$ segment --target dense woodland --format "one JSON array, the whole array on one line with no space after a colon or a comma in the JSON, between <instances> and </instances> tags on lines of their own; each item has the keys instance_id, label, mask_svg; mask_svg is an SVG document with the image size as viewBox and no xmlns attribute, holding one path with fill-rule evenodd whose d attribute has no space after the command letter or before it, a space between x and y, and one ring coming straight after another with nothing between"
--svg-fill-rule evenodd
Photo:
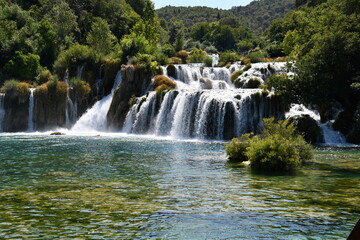
<instances>
[{"instance_id":1,"label":"dense woodland","mask_svg":"<svg viewBox=\"0 0 360 240\"><path fill-rule=\"evenodd\" d=\"M66 0L0 0L0 86L8 80L22 81L34 86L63 79L65 75L75 76L76 67L86 63L89 68L98 69L130 63L156 74L158 64L198 62L212 63L205 54L219 53L221 67L232 61L254 62L274 60L279 57L295 64L289 64L297 74L293 80L283 77L273 78L268 84L287 102L299 102L317 106L324 120L331 119L330 109L335 103L340 103L346 112L340 116L347 123L335 125L345 134L355 128L360 129L360 2L356 0L280 0L276 1L266 0L255 1L244 7L234 7L229 11L202 7L189 8L167 7L155 11L153 4L150 0L90 0L86 1ZM92 89L96 78L102 77L100 72L94 71L83 79L73 79L73 84L79 86L89 85Z\"/></svg>"}]
</instances>

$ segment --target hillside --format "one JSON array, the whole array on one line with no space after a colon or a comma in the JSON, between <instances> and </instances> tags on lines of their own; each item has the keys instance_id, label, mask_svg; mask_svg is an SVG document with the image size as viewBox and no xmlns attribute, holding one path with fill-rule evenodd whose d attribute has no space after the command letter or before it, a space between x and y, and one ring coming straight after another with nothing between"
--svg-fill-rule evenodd
<instances>
[{"instance_id":1,"label":"hillside","mask_svg":"<svg viewBox=\"0 0 360 240\"><path fill-rule=\"evenodd\" d=\"M251 2L248 6L233 7L232 9L228 10L217 9L205 7L174 7L168 6L155 10L160 18L164 18L167 22L171 21L182 20L185 26L188 27L200 22L214 22L226 17L237 17L242 24L252 29L256 33L260 33L266 30L274 19L280 18L284 17L287 12L295 8L295 0L260 0Z\"/></svg>"}]
</instances>

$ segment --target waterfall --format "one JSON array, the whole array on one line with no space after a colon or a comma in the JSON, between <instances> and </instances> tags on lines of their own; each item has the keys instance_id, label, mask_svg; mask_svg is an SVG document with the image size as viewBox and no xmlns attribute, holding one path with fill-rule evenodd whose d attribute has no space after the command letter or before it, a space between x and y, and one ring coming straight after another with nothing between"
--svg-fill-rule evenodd
<instances>
[{"instance_id":1,"label":"waterfall","mask_svg":"<svg viewBox=\"0 0 360 240\"><path fill-rule=\"evenodd\" d=\"M4 127L3 126L4 119L5 115L5 111L4 106L5 95L4 93L0 93L0 132L3 132Z\"/></svg>"},{"instance_id":2,"label":"waterfall","mask_svg":"<svg viewBox=\"0 0 360 240\"><path fill-rule=\"evenodd\" d=\"M335 131L332 127L332 122L330 121L323 123L320 120L320 115L317 111L308 109L304 105L300 104L292 104L292 105L289 111L285 114L286 118L289 118L295 116L307 115L314 119L317 123L319 127L320 127L323 135L324 140L323 138L325 144L342 144L346 143L345 137L339 132Z\"/></svg>"},{"instance_id":3,"label":"waterfall","mask_svg":"<svg viewBox=\"0 0 360 240\"><path fill-rule=\"evenodd\" d=\"M84 65L80 65L82 66L78 66L77 69L77 73L76 77L79 78L81 78L83 73L84 67Z\"/></svg>"},{"instance_id":4,"label":"waterfall","mask_svg":"<svg viewBox=\"0 0 360 240\"><path fill-rule=\"evenodd\" d=\"M34 130L34 115L33 117L34 109L34 94L35 88L30 88L29 106L28 109L28 127L27 132L33 132Z\"/></svg>"},{"instance_id":5,"label":"waterfall","mask_svg":"<svg viewBox=\"0 0 360 240\"><path fill-rule=\"evenodd\" d=\"M156 109L158 99L155 92L150 92L147 97L139 98L128 113L123 130L124 132L140 134L153 134L157 135L170 136L178 138L219 139L228 139L247 132L258 132L263 117L268 117L272 113L276 113L276 110L266 112L264 108L272 105L267 103L259 104L255 102L268 102L272 100L267 97L261 97L261 89L233 89L231 90L226 90L226 94L221 90L174 90L167 93L164 97L159 110Z\"/></svg>"},{"instance_id":6,"label":"waterfall","mask_svg":"<svg viewBox=\"0 0 360 240\"><path fill-rule=\"evenodd\" d=\"M95 103L93 107L86 112L74 125L71 130L74 131L80 132L103 131L107 131L107 124L106 117L112 101L113 95L114 90L118 87L121 82L122 78L121 72L119 71L116 76L113 87L111 93L99 101ZM75 104L75 111L76 109L76 102Z\"/></svg>"},{"instance_id":7,"label":"waterfall","mask_svg":"<svg viewBox=\"0 0 360 240\"><path fill-rule=\"evenodd\" d=\"M72 124L77 120L77 103L75 106L69 95L67 97L66 117L66 126L68 129L71 128Z\"/></svg>"}]
</instances>

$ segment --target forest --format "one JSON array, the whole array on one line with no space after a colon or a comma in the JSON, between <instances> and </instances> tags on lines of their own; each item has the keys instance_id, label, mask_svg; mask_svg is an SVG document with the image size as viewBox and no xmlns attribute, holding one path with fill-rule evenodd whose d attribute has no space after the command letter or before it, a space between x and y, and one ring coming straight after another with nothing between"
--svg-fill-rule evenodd
<instances>
[{"instance_id":1,"label":"forest","mask_svg":"<svg viewBox=\"0 0 360 240\"><path fill-rule=\"evenodd\" d=\"M229 62L240 61L246 63L264 61L287 61L296 75L293 79L273 78L270 85L287 102L297 102L316 106L319 110L323 121L329 120L330 108L337 102L346 110L340 116L342 123L333 125L345 134L360 128L360 3L356 0L301 0L271 1L267 0L255 1L244 7L234 7L228 11L203 7L186 8L168 7L156 10L151 0L91 0L87 1L65 0L0 0L0 85L4 86L3 90L14 85L18 81L24 82L34 87L69 76L73 84L83 88L84 95L94 88L95 80L103 73L94 71L83 79L75 79L76 67L83 63L97 70L103 65L107 68L114 68L123 64L133 64L153 74L157 73L159 65L182 63L201 62L211 66L211 60L206 54L220 53L220 66L226 66ZM360 141L354 132L353 142Z\"/></svg>"}]
</instances>

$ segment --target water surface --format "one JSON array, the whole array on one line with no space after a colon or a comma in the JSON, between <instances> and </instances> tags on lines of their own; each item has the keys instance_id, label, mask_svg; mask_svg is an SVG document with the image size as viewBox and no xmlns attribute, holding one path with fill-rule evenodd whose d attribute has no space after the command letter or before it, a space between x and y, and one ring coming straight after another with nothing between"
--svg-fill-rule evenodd
<instances>
[{"instance_id":1,"label":"water surface","mask_svg":"<svg viewBox=\"0 0 360 240\"><path fill-rule=\"evenodd\" d=\"M286 175L253 173L248 169L227 162L223 142L181 141L148 137L118 135L84 136L52 136L41 134L0 134L0 239L53 239L57 238L78 239L278 239L343 239L348 236L360 216L360 150L355 148L328 148L318 149L314 160L298 172Z\"/></svg>"}]
</instances>

